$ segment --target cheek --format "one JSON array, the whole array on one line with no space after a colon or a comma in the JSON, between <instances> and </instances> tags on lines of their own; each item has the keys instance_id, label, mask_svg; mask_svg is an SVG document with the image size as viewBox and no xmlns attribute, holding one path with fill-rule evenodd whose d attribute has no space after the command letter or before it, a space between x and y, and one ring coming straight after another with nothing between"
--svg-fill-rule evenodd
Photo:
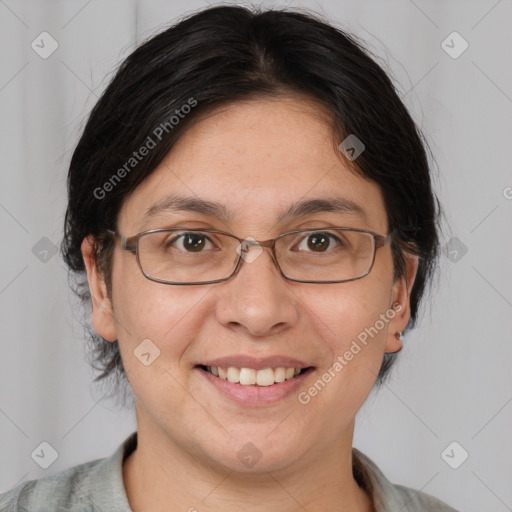
<instances>
[{"instance_id":1,"label":"cheek","mask_svg":"<svg viewBox=\"0 0 512 512\"><path fill-rule=\"evenodd\" d=\"M359 401L360 395L365 397L373 385L382 363L389 326L389 322L394 315L394 311L390 310L390 300L392 285L392 275L388 272L372 272L367 278L334 286L324 293L316 307L317 315L326 327L324 337L329 349L332 366L329 373L337 376L331 380L338 382L333 387L339 390L348 391L355 401Z\"/></svg>"},{"instance_id":2,"label":"cheek","mask_svg":"<svg viewBox=\"0 0 512 512\"><path fill-rule=\"evenodd\" d=\"M150 339L162 353L173 352L170 361L176 358L183 349L182 345L188 343L188 337L193 334L189 322L194 310L200 304L201 298L197 292L180 290L146 280L148 284L132 287L126 283L119 289L124 298L115 304L116 319L120 326L118 330L120 343L133 351L143 340Z\"/></svg>"},{"instance_id":3,"label":"cheek","mask_svg":"<svg viewBox=\"0 0 512 512\"><path fill-rule=\"evenodd\" d=\"M198 327L193 320L201 309L201 294L196 290L174 288L149 281L142 276L147 284L139 281L135 284L126 280L118 287L119 300L116 310L116 318L118 322L118 338L121 355L127 378L138 401L155 422L165 425L172 423L172 412L186 406L190 397L183 391L186 384L186 371L180 364L187 349L196 337Z\"/></svg>"},{"instance_id":4,"label":"cheek","mask_svg":"<svg viewBox=\"0 0 512 512\"><path fill-rule=\"evenodd\" d=\"M382 317L389 309L390 304L391 284L382 282L371 282L363 280L340 284L340 288L322 296L319 308L320 315L329 327L328 333L330 337L332 346L339 351L348 349L352 341L358 339L364 343L366 333L369 340L378 340L383 339L386 332L389 319L385 315L383 322Z\"/></svg>"},{"instance_id":5,"label":"cheek","mask_svg":"<svg viewBox=\"0 0 512 512\"><path fill-rule=\"evenodd\" d=\"M315 318L316 327L322 330L322 339L328 354L325 360L325 366L319 369L316 378L310 382L309 387L303 390L298 398L310 417L315 417L323 436L334 438L342 430L348 427L374 386L383 359L388 324L380 318L388 309L391 280L385 280L379 284L375 276L373 280L366 279L335 285L325 290L315 301L310 298L311 318Z\"/></svg>"},{"instance_id":6,"label":"cheek","mask_svg":"<svg viewBox=\"0 0 512 512\"><path fill-rule=\"evenodd\" d=\"M154 282L145 278L133 257L133 261L122 260L114 267L113 280L113 304L119 345L126 373L134 379L139 375L153 374L158 371L162 372L163 360L170 372L175 372L174 368L178 363L192 333L191 326L186 324L190 314L201 301L201 295L197 289L170 286Z\"/></svg>"},{"instance_id":7,"label":"cheek","mask_svg":"<svg viewBox=\"0 0 512 512\"><path fill-rule=\"evenodd\" d=\"M179 291L175 288L148 280L142 273L137 263L135 256L127 253L121 254L117 253L113 263L113 303L118 330L119 340L125 345L136 345L146 338L152 339L156 343L161 338L163 333L171 328L174 322L174 318L180 313L180 306L184 306L182 301L174 296L179 296Z\"/></svg>"}]
</instances>

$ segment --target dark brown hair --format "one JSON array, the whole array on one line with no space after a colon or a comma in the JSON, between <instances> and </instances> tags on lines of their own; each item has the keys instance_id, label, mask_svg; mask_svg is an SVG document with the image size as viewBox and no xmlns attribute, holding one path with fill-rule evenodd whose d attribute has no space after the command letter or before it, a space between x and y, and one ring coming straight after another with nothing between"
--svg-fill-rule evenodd
<instances>
[{"instance_id":1,"label":"dark brown hair","mask_svg":"<svg viewBox=\"0 0 512 512\"><path fill-rule=\"evenodd\" d=\"M404 251L419 255L419 267L411 296L411 327L417 319L419 305L434 269L439 247L438 230L439 206L431 186L431 173L427 156L428 145L398 95L388 75L354 37L313 15L289 10L265 10L223 6L202 10L151 38L126 58L92 110L71 160L68 178L68 202L62 251L65 261L78 279L76 290L87 304L90 300L81 250L82 239L92 234L97 241L97 251L100 267L110 286L110 260L113 242L104 236L107 229L115 229L120 207L129 194L152 173L187 127L201 116L221 106L252 98L299 94L322 104L333 118L333 140L341 141L352 133L365 144L365 150L352 164L353 171L378 184L382 190L391 230L397 235L391 244L396 278L404 276ZM97 335L90 326L91 362L100 372L96 380L112 377L119 383L126 381L117 342L108 342ZM390 369L394 356L386 353L379 376L380 382ZM150 148L142 158L139 150L144 147Z\"/></svg>"}]
</instances>

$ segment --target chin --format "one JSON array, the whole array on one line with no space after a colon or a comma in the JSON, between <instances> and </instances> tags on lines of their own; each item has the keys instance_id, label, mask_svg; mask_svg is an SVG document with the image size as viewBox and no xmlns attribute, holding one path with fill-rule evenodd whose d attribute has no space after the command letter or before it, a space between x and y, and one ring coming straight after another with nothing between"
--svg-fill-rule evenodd
<instances>
[{"instance_id":1,"label":"chin","mask_svg":"<svg viewBox=\"0 0 512 512\"><path fill-rule=\"evenodd\" d=\"M261 428L256 428L252 424L245 432L243 427L239 428L237 433L230 437L224 437L224 443L212 441L213 451L209 450L212 461L222 466L227 470L238 473L249 473L253 474L264 473L281 470L292 464L303 455L298 446L306 446L306 443L301 443L296 435L292 436L287 432L272 432L276 425L261 425Z\"/></svg>"}]
</instances>

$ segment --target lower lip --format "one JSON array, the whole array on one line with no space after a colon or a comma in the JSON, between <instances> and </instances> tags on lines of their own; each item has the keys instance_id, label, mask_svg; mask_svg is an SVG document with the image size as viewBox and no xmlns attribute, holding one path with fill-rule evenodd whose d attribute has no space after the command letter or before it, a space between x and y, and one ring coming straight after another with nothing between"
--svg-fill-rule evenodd
<instances>
[{"instance_id":1,"label":"lower lip","mask_svg":"<svg viewBox=\"0 0 512 512\"><path fill-rule=\"evenodd\" d=\"M305 380L314 371L311 367L303 373L297 376L280 383L276 383L270 386L242 385L238 383L232 383L227 380L224 380L198 367L197 368L200 374L209 382L216 387L219 391L232 400L242 405L249 406L262 406L275 403L292 394L303 384Z\"/></svg>"}]
</instances>

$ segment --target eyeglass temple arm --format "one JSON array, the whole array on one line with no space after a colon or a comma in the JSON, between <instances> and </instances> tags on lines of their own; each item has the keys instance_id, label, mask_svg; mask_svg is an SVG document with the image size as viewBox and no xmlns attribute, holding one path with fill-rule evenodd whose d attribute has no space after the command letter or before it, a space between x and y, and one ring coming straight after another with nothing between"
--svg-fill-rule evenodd
<instances>
[{"instance_id":1,"label":"eyeglass temple arm","mask_svg":"<svg viewBox=\"0 0 512 512\"><path fill-rule=\"evenodd\" d=\"M136 252L136 240L132 239L137 237L130 238L127 238L123 236L119 235L119 234L112 230L107 230L107 234L108 233L113 237L119 240L124 251L125 250L131 252L135 254Z\"/></svg>"},{"instance_id":2,"label":"eyeglass temple arm","mask_svg":"<svg viewBox=\"0 0 512 512\"><path fill-rule=\"evenodd\" d=\"M394 229L386 235L375 235L375 238L377 247L380 247L385 245L388 243L390 243L395 233Z\"/></svg>"}]
</instances>

